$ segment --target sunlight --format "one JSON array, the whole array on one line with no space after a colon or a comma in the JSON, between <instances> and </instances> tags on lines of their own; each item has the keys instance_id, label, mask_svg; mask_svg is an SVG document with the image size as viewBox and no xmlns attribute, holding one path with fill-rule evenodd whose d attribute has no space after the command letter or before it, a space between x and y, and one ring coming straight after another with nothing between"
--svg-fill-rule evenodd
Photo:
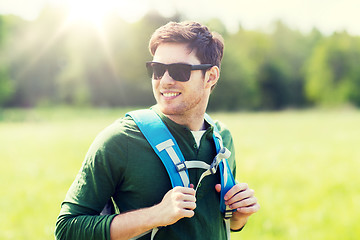
<instances>
[{"instance_id":1,"label":"sunlight","mask_svg":"<svg viewBox=\"0 0 360 240\"><path fill-rule=\"evenodd\" d=\"M79 22L87 22L99 27L102 25L104 19L108 14L116 9L119 2L122 1L110 0L72 0L74 1L68 0L67 4L69 8L68 23Z\"/></svg>"},{"instance_id":2,"label":"sunlight","mask_svg":"<svg viewBox=\"0 0 360 240\"><path fill-rule=\"evenodd\" d=\"M103 22L108 15L112 13L119 15L123 19L129 22L134 22L140 18L148 11L150 2L147 2L143 0L67 0L66 5L69 10L69 14L67 20L68 23L86 22L96 26L98 28L102 27Z\"/></svg>"}]
</instances>

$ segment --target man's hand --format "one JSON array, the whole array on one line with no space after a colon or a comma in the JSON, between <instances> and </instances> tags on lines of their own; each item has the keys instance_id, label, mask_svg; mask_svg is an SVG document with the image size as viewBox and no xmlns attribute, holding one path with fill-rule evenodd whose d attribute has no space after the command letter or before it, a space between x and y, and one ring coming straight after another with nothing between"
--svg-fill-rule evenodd
<instances>
[{"instance_id":1,"label":"man's hand","mask_svg":"<svg viewBox=\"0 0 360 240\"><path fill-rule=\"evenodd\" d=\"M196 206L195 190L193 188L183 187L175 187L165 194L161 202L156 206L158 209L158 215L162 221L159 226L165 226L170 225L175 223L182 218L186 217L190 218L195 215L193 210L197 207Z\"/></svg>"},{"instance_id":2,"label":"man's hand","mask_svg":"<svg viewBox=\"0 0 360 240\"><path fill-rule=\"evenodd\" d=\"M248 220L249 216L257 212L260 208L259 204L256 197L254 195L254 190L250 189L246 183L239 183L234 186L226 193L224 197L225 203L227 205L232 209L236 209L231 220L231 229L237 230L243 227ZM215 187L216 191L219 192L221 191L221 185L217 184Z\"/></svg>"},{"instance_id":3,"label":"man's hand","mask_svg":"<svg viewBox=\"0 0 360 240\"><path fill-rule=\"evenodd\" d=\"M191 184L190 188L184 187L176 187L167 192L160 203L154 206L123 213L116 216L113 220L110 226L110 232L111 240L116 240L129 239L139 235L159 226L165 226L173 224L182 218L186 217L191 218L194 214L194 210L196 207L195 191L192 184Z\"/></svg>"}]
</instances>

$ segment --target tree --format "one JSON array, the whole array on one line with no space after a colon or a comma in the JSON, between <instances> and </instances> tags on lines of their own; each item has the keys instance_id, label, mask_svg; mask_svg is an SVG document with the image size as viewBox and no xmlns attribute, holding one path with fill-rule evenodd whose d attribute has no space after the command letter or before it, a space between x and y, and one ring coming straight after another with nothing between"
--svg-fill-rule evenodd
<instances>
[{"instance_id":1,"label":"tree","mask_svg":"<svg viewBox=\"0 0 360 240\"><path fill-rule=\"evenodd\" d=\"M8 62L6 62L6 60L4 52L2 51L4 43L5 42L7 37L6 35L7 29L8 27L4 17L0 16L0 107L4 105L7 101L9 99L10 99L13 94L14 90L14 85L9 75L9 71Z\"/></svg>"},{"instance_id":2,"label":"tree","mask_svg":"<svg viewBox=\"0 0 360 240\"><path fill-rule=\"evenodd\" d=\"M259 84L261 104L262 109L272 110L276 110L283 109L289 102L289 91L288 87L286 83L286 77L284 73L283 66L279 65L282 64L274 60L268 60L261 65L259 69L259 73L257 77L257 80Z\"/></svg>"},{"instance_id":3,"label":"tree","mask_svg":"<svg viewBox=\"0 0 360 240\"><path fill-rule=\"evenodd\" d=\"M237 33L225 35L225 46L224 57L222 63L220 78L219 83L212 94L209 105L210 109L234 110L247 109L257 109L260 107L259 90L258 82L256 80L256 73L258 66L263 60L264 56L268 52L269 44L268 40L265 34L252 31L247 31L241 28Z\"/></svg>"},{"instance_id":4,"label":"tree","mask_svg":"<svg viewBox=\"0 0 360 240\"><path fill-rule=\"evenodd\" d=\"M360 39L357 37L351 37L345 32L332 34L332 36L323 40L317 47L307 63L306 74L306 93L309 99L317 104L329 106L338 105L349 103L360 106L360 73L358 65L360 58Z\"/></svg>"},{"instance_id":5,"label":"tree","mask_svg":"<svg viewBox=\"0 0 360 240\"><path fill-rule=\"evenodd\" d=\"M307 103L304 91L304 75L303 71L305 63L317 40L315 33L309 37L304 35L297 30L293 30L280 21L276 21L274 24L275 28L274 32L270 35L271 47L269 53L265 59L266 63L260 64L259 74L258 79L263 85L265 82L267 87L262 86L261 89L267 92L261 92L262 98L266 97L267 101L262 101L262 105L267 109L272 105L275 109L279 109L289 107L302 107ZM271 95L273 99L269 99Z\"/></svg>"}]
</instances>

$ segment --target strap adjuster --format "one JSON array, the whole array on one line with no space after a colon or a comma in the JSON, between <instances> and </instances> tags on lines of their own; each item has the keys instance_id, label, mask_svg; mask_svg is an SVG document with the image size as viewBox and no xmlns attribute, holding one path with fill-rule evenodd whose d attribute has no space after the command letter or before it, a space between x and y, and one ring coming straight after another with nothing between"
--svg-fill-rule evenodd
<instances>
[{"instance_id":1,"label":"strap adjuster","mask_svg":"<svg viewBox=\"0 0 360 240\"><path fill-rule=\"evenodd\" d=\"M221 159L225 159L229 158L231 153L227 148L223 147L214 158L214 159L211 165L210 166L210 170L211 174L215 174L217 170L219 163L223 160Z\"/></svg>"},{"instance_id":2,"label":"strap adjuster","mask_svg":"<svg viewBox=\"0 0 360 240\"><path fill-rule=\"evenodd\" d=\"M180 162L175 165L177 172L179 172L183 171L187 169L185 162Z\"/></svg>"},{"instance_id":3,"label":"strap adjuster","mask_svg":"<svg viewBox=\"0 0 360 240\"><path fill-rule=\"evenodd\" d=\"M233 214L233 210L225 210L224 214L224 218L227 219L231 218Z\"/></svg>"},{"instance_id":4,"label":"strap adjuster","mask_svg":"<svg viewBox=\"0 0 360 240\"><path fill-rule=\"evenodd\" d=\"M210 170L209 168L211 174L215 174L217 171L219 163L217 161L216 156L214 160L211 164L210 166Z\"/></svg>"}]
</instances>

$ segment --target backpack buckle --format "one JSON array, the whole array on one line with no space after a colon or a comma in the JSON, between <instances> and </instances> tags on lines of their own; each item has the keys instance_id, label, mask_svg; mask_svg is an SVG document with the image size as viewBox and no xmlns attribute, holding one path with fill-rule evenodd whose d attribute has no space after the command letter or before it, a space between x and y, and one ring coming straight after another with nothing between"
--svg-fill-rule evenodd
<instances>
[{"instance_id":1,"label":"backpack buckle","mask_svg":"<svg viewBox=\"0 0 360 240\"><path fill-rule=\"evenodd\" d=\"M215 157L214 161L211 163L210 167L209 171L210 169L211 174L215 174L217 171L218 166L219 164L216 157Z\"/></svg>"},{"instance_id":2,"label":"backpack buckle","mask_svg":"<svg viewBox=\"0 0 360 240\"><path fill-rule=\"evenodd\" d=\"M215 174L217 170L218 166L222 160L222 159L226 159L230 157L231 152L226 148L225 147L221 149L220 150L216 156L215 156L213 161L211 165L210 166L210 172L213 174Z\"/></svg>"},{"instance_id":3,"label":"backpack buckle","mask_svg":"<svg viewBox=\"0 0 360 240\"><path fill-rule=\"evenodd\" d=\"M179 172L183 171L187 169L185 162L180 162L175 165L177 172Z\"/></svg>"}]
</instances>

